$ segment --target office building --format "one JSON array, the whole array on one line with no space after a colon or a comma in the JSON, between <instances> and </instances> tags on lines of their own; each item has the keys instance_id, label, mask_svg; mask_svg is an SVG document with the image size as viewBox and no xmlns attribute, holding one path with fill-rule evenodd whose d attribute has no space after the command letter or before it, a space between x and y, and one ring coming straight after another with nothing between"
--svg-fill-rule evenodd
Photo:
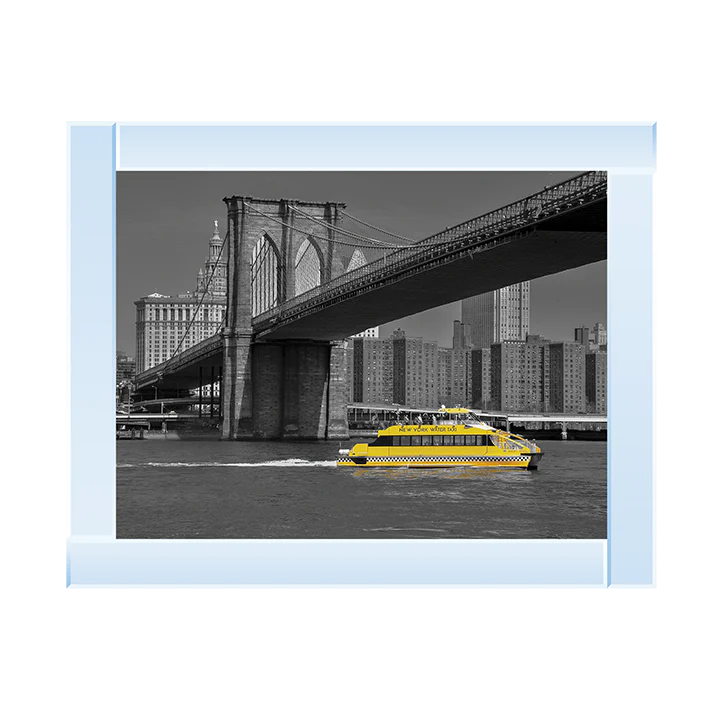
<instances>
[{"instance_id":1,"label":"office building","mask_svg":"<svg viewBox=\"0 0 723 723\"><path fill-rule=\"evenodd\" d=\"M471 401L471 406L476 409L486 410L491 408L491 353L490 349L472 349L470 353L470 359L469 382Z\"/></svg>"},{"instance_id":2,"label":"office building","mask_svg":"<svg viewBox=\"0 0 723 723\"><path fill-rule=\"evenodd\" d=\"M471 390L469 385L471 364L471 349L457 349L439 348L439 354L438 371L439 375L438 394L438 401L440 405L455 407L460 406L467 407L471 405Z\"/></svg>"},{"instance_id":3,"label":"office building","mask_svg":"<svg viewBox=\"0 0 723 723\"><path fill-rule=\"evenodd\" d=\"M351 338L379 338L379 326L373 327L353 335Z\"/></svg>"},{"instance_id":4,"label":"office building","mask_svg":"<svg viewBox=\"0 0 723 723\"><path fill-rule=\"evenodd\" d=\"M359 403L368 403L391 404L393 388L393 349L391 340L358 336L352 340L351 350L352 362L351 366L352 374L352 379L351 383L352 395L351 401Z\"/></svg>"},{"instance_id":5,"label":"office building","mask_svg":"<svg viewBox=\"0 0 723 723\"><path fill-rule=\"evenodd\" d=\"M585 384L587 407L587 412L603 415L607 414L607 353L603 351L596 351L585 355L586 371Z\"/></svg>"},{"instance_id":6,"label":"office building","mask_svg":"<svg viewBox=\"0 0 723 723\"><path fill-rule=\"evenodd\" d=\"M198 271L196 289L175 296L153 293L135 302L136 310L136 360L138 373L162 363L176 354L215 334L222 327L226 307L227 261L221 252L223 243L216 223L214 232L209 241L209 249L205 264Z\"/></svg>"},{"instance_id":7,"label":"office building","mask_svg":"<svg viewBox=\"0 0 723 723\"><path fill-rule=\"evenodd\" d=\"M582 344L574 342L557 342L549 345L549 395L550 411L568 413L582 413L586 411L585 394L585 376L586 372L585 349Z\"/></svg>"},{"instance_id":8,"label":"office building","mask_svg":"<svg viewBox=\"0 0 723 723\"><path fill-rule=\"evenodd\" d=\"M453 345L453 349L457 350L468 349L472 349L471 328L469 324L465 324L458 320L454 320Z\"/></svg>"},{"instance_id":9,"label":"office building","mask_svg":"<svg viewBox=\"0 0 723 723\"><path fill-rule=\"evenodd\" d=\"M591 339L590 334L589 328L585 327L579 327L574 329L574 338L575 342L582 344L586 352L589 348Z\"/></svg>"},{"instance_id":10,"label":"office building","mask_svg":"<svg viewBox=\"0 0 723 723\"><path fill-rule=\"evenodd\" d=\"M135 359L126 355L124 351L117 351L116 356L116 383L117 385L123 382L127 382L132 380L136 373L136 366Z\"/></svg>"},{"instance_id":11,"label":"office building","mask_svg":"<svg viewBox=\"0 0 723 723\"><path fill-rule=\"evenodd\" d=\"M407 407L438 409L438 346L436 342L427 342L420 338L407 338L403 330L397 329L391 336L393 355L393 402Z\"/></svg>"},{"instance_id":12,"label":"office building","mask_svg":"<svg viewBox=\"0 0 723 723\"><path fill-rule=\"evenodd\" d=\"M592 342L598 347L603 345L607 345L607 331L602 323L598 322L593 326L592 335Z\"/></svg>"},{"instance_id":13,"label":"office building","mask_svg":"<svg viewBox=\"0 0 723 723\"><path fill-rule=\"evenodd\" d=\"M472 348L491 348L492 344L508 340L524 340L529 332L530 296L530 281L517 284L462 300L462 324L469 325Z\"/></svg>"},{"instance_id":14,"label":"office building","mask_svg":"<svg viewBox=\"0 0 723 723\"><path fill-rule=\"evenodd\" d=\"M507 412L547 412L550 405L549 398L549 346L545 343L509 340L493 344L490 350L490 405L493 410Z\"/></svg>"}]
</instances>

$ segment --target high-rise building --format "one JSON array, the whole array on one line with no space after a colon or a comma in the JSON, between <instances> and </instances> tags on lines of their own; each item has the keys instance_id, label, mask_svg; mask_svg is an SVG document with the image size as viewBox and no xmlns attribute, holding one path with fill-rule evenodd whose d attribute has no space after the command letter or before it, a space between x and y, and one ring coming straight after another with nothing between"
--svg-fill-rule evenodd
<instances>
[{"instance_id":1,"label":"high-rise building","mask_svg":"<svg viewBox=\"0 0 723 723\"><path fill-rule=\"evenodd\" d=\"M575 342L582 344L586 352L589 348L590 342L590 332L589 328L585 327L579 327L574 329L574 338Z\"/></svg>"},{"instance_id":2,"label":"high-rise building","mask_svg":"<svg viewBox=\"0 0 723 723\"><path fill-rule=\"evenodd\" d=\"M607 353L603 351L598 351L586 354L586 376L585 381L587 408L588 412L599 414L607 414L607 382L606 378L607 368Z\"/></svg>"},{"instance_id":3,"label":"high-rise building","mask_svg":"<svg viewBox=\"0 0 723 723\"><path fill-rule=\"evenodd\" d=\"M472 408L485 410L491 409L491 353L490 349L472 349L470 355L470 380L469 382Z\"/></svg>"},{"instance_id":4,"label":"high-rise building","mask_svg":"<svg viewBox=\"0 0 723 723\"><path fill-rule=\"evenodd\" d=\"M471 349L457 349L439 348L439 354L438 371L439 375L438 394L438 404L448 406L471 406L471 390L469 382L471 377L470 371L471 367Z\"/></svg>"},{"instance_id":5,"label":"high-rise building","mask_svg":"<svg viewBox=\"0 0 723 723\"><path fill-rule=\"evenodd\" d=\"M345 356L347 380L347 399L349 403L354 402L354 338L347 338L342 343L345 349Z\"/></svg>"},{"instance_id":6,"label":"high-rise building","mask_svg":"<svg viewBox=\"0 0 723 723\"><path fill-rule=\"evenodd\" d=\"M209 241L209 251L204 266L199 269L196 289L176 296L153 293L135 302L136 310L136 354L137 374L165 361L176 354L215 334L223 324L226 305L227 281L227 260L221 253L223 244L216 221L214 232Z\"/></svg>"},{"instance_id":7,"label":"high-rise building","mask_svg":"<svg viewBox=\"0 0 723 723\"><path fill-rule=\"evenodd\" d=\"M370 403L391 404L393 387L393 349L391 340L365 337L359 336L353 339L352 352L353 356L352 395L351 401L359 403Z\"/></svg>"},{"instance_id":8,"label":"high-rise building","mask_svg":"<svg viewBox=\"0 0 723 723\"><path fill-rule=\"evenodd\" d=\"M592 335L592 340L596 346L607 345L607 331L602 323L598 322L593 326Z\"/></svg>"},{"instance_id":9,"label":"high-rise building","mask_svg":"<svg viewBox=\"0 0 723 723\"><path fill-rule=\"evenodd\" d=\"M513 411L546 412L549 406L549 345L533 341L517 341L509 340L491 345L490 354L490 405L492 409L507 412Z\"/></svg>"},{"instance_id":10,"label":"high-rise building","mask_svg":"<svg viewBox=\"0 0 723 723\"><path fill-rule=\"evenodd\" d=\"M585 349L582 344L574 342L557 342L549 345L549 387L550 411L568 413L582 413L586 411L585 396Z\"/></svg>"},{"instance_id":11,"label":"high-rise building","mask_svg":"<svg viewBox=\"0 0 723 723\"><path fill-rule=\"evenodd\" d=\"M427 342L420 338L407 338L403 330L397 329L391 336L393 355L393 402L410 407L427 408L438 408L438 346L436 342Z\"/></svg>"},{"instance_id":12,"label":"high-rise building","mask_svg":"<svg viewBox=\"0 0 723 723\"><path fill-rule=\"evenodd\" d=\"M508 340L524 340L529 332L530 294L530 282L524 282L462 300L462 323L470 326L472 348L490 348L492 344Z\"/></svg>"},{"instance_id":13,"label":"high-rise building","mask_svg":"<svg viewBox=\"0 0 723 723\"><path fill-rule=\"evenodd\" d=\"M116 351L116 384L120 384L122 382L132 380L136 373L136 366L135 359L126 355L124 351Z\"/></svg>"},{"instance_id":14,"label":"high-rise building","mask_svg":"<svg viewBox=\"0 0 723 723\"><path fill-rule=\"evenodd\" d=\"M379 338L379 326L373 327L353 335L351 338Z\"/></svg>"},{"instance_id":15,"label":"high-rise building","mask_svg":"<svg viewBox=\"0 0 723 723\"><path fill-rule=\"evenodd\" d=\"M453 345L453 349L457 350L468 349L472 348L471 331L470 325L463 323L458 320L454 320Z\"/></svg>"}]
</instances>

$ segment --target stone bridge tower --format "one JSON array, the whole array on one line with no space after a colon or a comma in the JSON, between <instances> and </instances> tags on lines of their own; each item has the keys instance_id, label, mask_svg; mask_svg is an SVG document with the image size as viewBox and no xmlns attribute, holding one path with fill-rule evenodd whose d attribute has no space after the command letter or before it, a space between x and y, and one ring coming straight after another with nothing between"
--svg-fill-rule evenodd
<instances>
[{"instance_id":1,"label":"stone bridge tower","mask_svg":"<svg viewBox=\"0 0 723 723\"><path fill-rule=\"evenodd\" d=\"M264 199L234 196L223 200L227 204L229 237L227 306L226 325L222 332L224 343L223 379L223 418L222 439L348 439L346 372L346 350L342 344L305 340L264 342L253 338L253 318L345 272L343 260L334 242L344 204Z\"/></svg>"}]
</instances>

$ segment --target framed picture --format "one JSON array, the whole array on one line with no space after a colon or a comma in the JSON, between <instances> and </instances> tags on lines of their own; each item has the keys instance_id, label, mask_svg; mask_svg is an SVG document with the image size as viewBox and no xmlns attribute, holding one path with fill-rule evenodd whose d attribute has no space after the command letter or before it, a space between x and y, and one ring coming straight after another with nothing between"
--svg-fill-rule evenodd
<instances>
[{"instance_id":1,"label":"framed picture","mask_svg":"<svg viewBox=\"0 0 723 723\"><path fill-rule=\"evenodd\" d=\"M73 124L68 127L70 168L72 533L68 543L68 584L560 585L564 586L653 585L651 205L655 152L654 124L426 125L217 125Z\"/></svg>"}]
</instances>

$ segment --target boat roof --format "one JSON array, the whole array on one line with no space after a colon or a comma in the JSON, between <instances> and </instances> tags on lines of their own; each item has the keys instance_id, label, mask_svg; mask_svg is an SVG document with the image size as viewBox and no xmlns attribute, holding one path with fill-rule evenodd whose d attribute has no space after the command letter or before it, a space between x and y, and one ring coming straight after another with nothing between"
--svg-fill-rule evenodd
<instances>
[{"instance_id":1,"label":"boat roof","mask_svg":"<svg viewBox=\"0 0 723 723\"><path fill-rule=\"evenodd\" d=\"M417 435L424 434L428 435L433 434L458 434L465 430L475 430L503 432L483 422L476 422L473 424L458 423L456 424L431 424L417 425L413 424L391 425L382 430L378 430L378 436L397 434L402 434Z\"/></svg>"}]
</instances>

